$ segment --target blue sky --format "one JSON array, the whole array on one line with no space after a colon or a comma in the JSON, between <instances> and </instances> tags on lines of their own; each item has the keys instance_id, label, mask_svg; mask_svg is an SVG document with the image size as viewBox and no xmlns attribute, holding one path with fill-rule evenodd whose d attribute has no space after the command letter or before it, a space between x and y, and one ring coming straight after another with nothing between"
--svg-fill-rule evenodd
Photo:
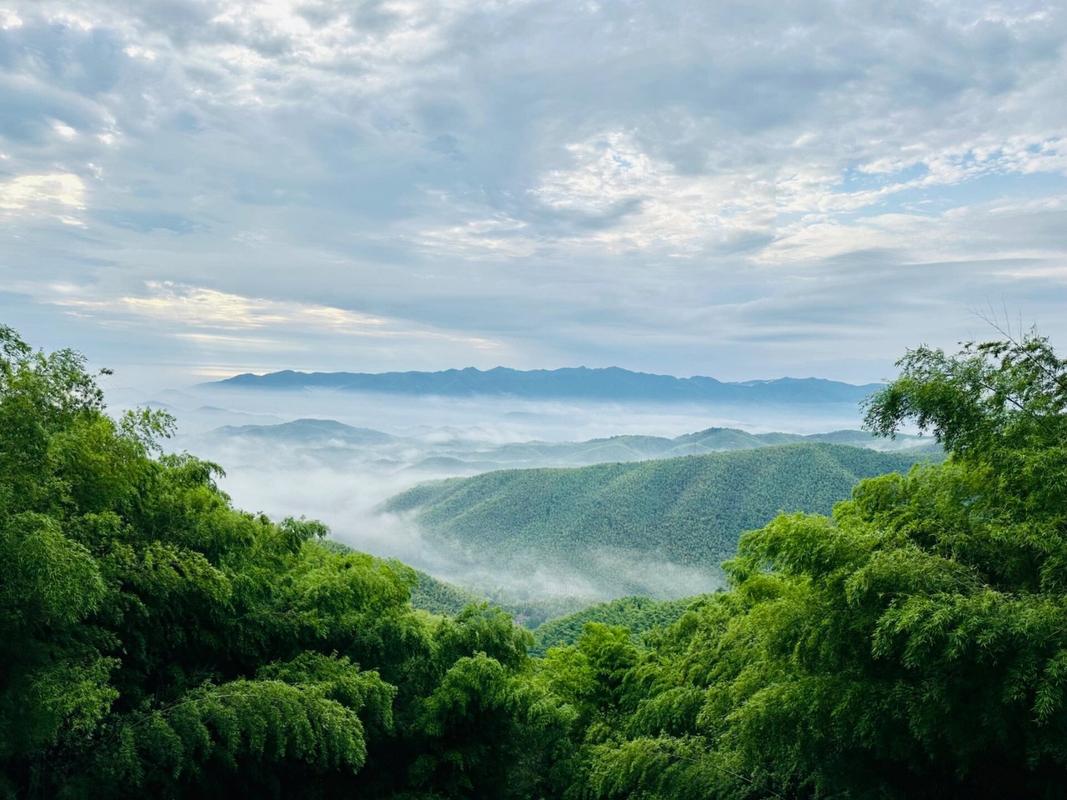
<instances>
[{"instance_id":1,"label":"blue sky","mask_svg":"<svg viewBox=\"0 0 1067 800\"><path fill-rule=\"evenodd\" d=\"M862 382L888 377L903 348L924 342L944 346L989 332L982 315L1005 313L1067 345L1067 10L1061 2L533 2L526 0L227 0L85 0L0 2L0 318L45 348L73 345L134 381L180 381L279 368L378 370L507 365L523 368L587 364L736 379L812 374Z\"/></svg>"}]
</instances>

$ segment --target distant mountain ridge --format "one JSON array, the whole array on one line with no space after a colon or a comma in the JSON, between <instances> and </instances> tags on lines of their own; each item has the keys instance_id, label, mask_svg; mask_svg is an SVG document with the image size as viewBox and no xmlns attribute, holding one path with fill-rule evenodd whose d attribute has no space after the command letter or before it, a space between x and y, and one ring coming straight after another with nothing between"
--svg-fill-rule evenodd
<instances>
[{"instance_id":1,"label":"distant mountain ridge","mask_svg":"<svg viewBox=\"0 0 1067 800\"><path fill-rule=\"evenodd\" d=\"M778 432L752 433L737 428L711 427L703 430L674 437L664 437L644 435L621 435L575 442L527 442L499 445L490 450L480 451L477 455L504 463L510 462L520 466L525 462L554 461L575 465L589 465L608 462L625 462L751 449L787 444L818 443L838 444L884 451L900 451L921 448L931 453L940 452L940 447L932 438L901 434L891 441L862 430L842 430L812 434L799 434Z\"/></svg>"},{"instance_id":2,"label":"distant mountain ridge","mask_svg":"<svg viewBox=\"0 0 1067 800\"><path fill-rule=\"evenodd\" d=\"M413 395L464 396L506 396L535 399L565 398L595 400L674 402L772 403L857 403L880 388L881 384L856 385L822 378L790 378L737 382L723 382L707 376L681 377L632 371L617 367L599 368L582 367L527 371L501 367L485 370L469 367L433 372L395 372L377 373L280 371L261 375L245 373L203 385L218 388L292 390L319 389Z\"/></svg>"}]
</instances>

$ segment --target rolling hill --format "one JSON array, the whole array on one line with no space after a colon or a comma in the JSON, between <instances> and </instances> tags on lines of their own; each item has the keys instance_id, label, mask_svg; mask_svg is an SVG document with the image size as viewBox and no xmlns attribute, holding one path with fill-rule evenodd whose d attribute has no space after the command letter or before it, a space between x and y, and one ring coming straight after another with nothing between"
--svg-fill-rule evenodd
<instances>
[{"instance_id":1,"label":"rolling hill","mask_svg":"<svg viewBox=\"0 0 1067 800\"><path fill-rule=\"evenodd\" d=\"M882 453L866 449L821 443L805 443L633 463L613 463L566 469L507 470L422 484L388 500L380 510L410 516L425 534L463 549L486 562L506 563L535 558L542 564L560 564L611 585L614 592L670 595L670 590L649 591L634 570L653 569L652 561L718 572L718 565L733 553L740 533L762 526L780 511L828 512L835 502L848 497L853 486L862 478L908 469L923 452ZM618 572L624 563L630 571L625 577ZM632 584L636 591L621 591Z\"/></svg>"},{"instance_id":2,"label":"rolling hill","mask_svg":"<svg viewBox=\"0 0 1067 800\"><path fill-rule=\"evenodd\" d=\"M398 436L367 428L355 427L330 419L299 419L279 424L229 425L216 428L197 438L197 448L204 450L221 443L283 444L311 451L326 449L374 450L374 457L390 456L396 468L423 472L436 476L470 474L504 468L585 466L599 463L637 461L765 447L789 443L824 442L883 450L901 450L920 447L938 451L939 447L932 439L902 434L893 440L876 437L862 430L843 430L807 435L777 432L753 433L734 428L714 427L674 437L646 435L623 435L579 441L528 441L494 445L460 436L441 440L434 437Z\"/></svg>"},{"instance_id":3,"label":"rolling hill","mask_svg":"<svg viewBox=\"0 0 1067 800\"><path fill-rule=\"evenodd\" d=\"M388 444L394 441L395 437L380 431L350 426L334 420L305 418L279 424L261 425L254 424L235 426L223 426L212 431L211 435L224 438L247 438L281 443L306 445L325 444L342 444L351 446Z\"/></svg>"}]
</instances>

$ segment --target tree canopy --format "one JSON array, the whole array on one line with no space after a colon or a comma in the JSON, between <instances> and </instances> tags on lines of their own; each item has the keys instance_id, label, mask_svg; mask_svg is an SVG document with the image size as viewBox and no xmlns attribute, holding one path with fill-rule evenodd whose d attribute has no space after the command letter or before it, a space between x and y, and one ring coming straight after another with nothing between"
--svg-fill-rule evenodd
<instances>
[{"instance_id":1,"label":"tree canopy","mask_svg":"<svg viewBox=\"0 0 1067 800\"><path fill-rule=\"evenodd\" d=\"M537 759L553 750L526 744L532 736L549 742L568 716L522 680L530 636L501 612L477 605L449 619L414 610L408 601L416 574L404 565L324 547L322 524L292 518L280 523L235 510L216 484L221 468L188 455L159 455L158 441L172 429L172 419L159 411L132 412L115 421L104 413L103 395L81 356L71 351L36 353L9 328L0 328L0 753L0 796L227 796L250 792L278 796L438 796L531 797L549 778Z\"/></svg>"},{"instance_id":2,"label":"tree canopy","mask_svg":"<svg viewBox=\"0 0 1067 800\"><path fill-rule=\"evenodd\" d=\"M1021 340L967 346L957 356L922 347L900 361L901 376L868 403L868 427L889 436L909 422L933 431L952 455L948 462L866 480L828 516L786 514L741 539L738 555L727 564L733 590L705 599L637 656L610 629L593 629L570 650L551 651L545 666L562 693L583 704L588 718L575 796L672 798L713 797L1059 797L1067 780L1067 599L1064 568L1067 555L1067 442L1065 422L1067 367L1044 338L1029 336ZM612 693L592 695L587 688L591 649L614 654L623 673L598 682Z\"/></svg>"},{"instance_id":3,"label":"tree canopy","mask_svg":"<svg viewBox=\"0 0 1067 800\"><path fill-rule=\"evenodd\" d=\"M151 410L109 418L96 380L75 352L36 353L7 327L0 332L0 797L228 796L240 795L397 798L810 798L1061 797L1067 779L1067 365L1040 336L963 347L958 355L921 347L900 361L901 375L867 405L867 427L889 437L910 424L936 434L949 460L863 480L829 515L791 513L745 535L726 567L730 589L681 604L639 637L628 627L590 620L574 641L578 619L635 623L648 609L631 600L565 622L542 659L528 656L534 639L500 610L477 602L449 616L416 609L409 601L418 576L406 566L329 545L323 525L306 520L273 521L236 510L217 484L221 468L188 455L162 455L159 445L173 421Z\"/></svg>"}]
</instances>

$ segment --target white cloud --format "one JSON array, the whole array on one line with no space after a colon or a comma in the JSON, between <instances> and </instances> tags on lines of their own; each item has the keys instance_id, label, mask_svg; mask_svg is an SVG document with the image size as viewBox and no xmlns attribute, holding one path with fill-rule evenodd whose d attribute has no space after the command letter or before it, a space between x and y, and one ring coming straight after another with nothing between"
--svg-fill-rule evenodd
<instances>
[{"instance_id":1,"label":"white cloud","mask_svg":"<svg viewBox=\"0 0 1067 800\"><path fill-rule=\"evenodd\" d=\"M0 182L0 222L5 216L38 216L51 217L68 224L81 224L80 220L71 213L85 209L86 188L82 178L72 173L57 173L43 174L25 174Z\"/></svg>"},{"instance_id":2,"label":"white cloud","mask_svg":"<svg viewBox=\"0 0 1067 800\"><path fill-rule=\"evenodd\" d=\"M8 289L26 277L75 285L89 305L61 307L75 341L119 348L109 330L161 331L144 349L226 349L212 364L235 363L243 340L263 365L294 343L320 366L373 350L376 364L454 365L491 358L526 364L617 363L659 371L762 375L793 371L790 331L815 331L792 357L832 364L849 357L865 379L885 376L885 351L969 322L968 307L1004 293L1067 336L1061 266L1067 259L1067 111L1062 96L1067 67L1067 9L1055 3L854 4L843 18L837 2L716 4L611 0L580 4L461 0L206 0L200 3L32 0L0 14L7 57L0 104L0 285ZM0 307L0 315L40 326L61 308L37 295ZM915 307L916 282L890 279L925 263L920 291L940 297L937 317ZM857 292L849 281L879 281L877 291ZM876 327L899 322L896 340ZM825 317L860 315L846 324Z\"/></svg>"},{"instance_id":3,"label":"white cloud","mask_svg":"<svg viewBox=\"0 0 1067 800\"><path fill-rule=\"evenodd\" d=\"M538 243L529 236L529 225L505 214L498 214L492 217L468 219L458 224L421 228L414 237L421 247L435 255L449 255L475 259L484 258L514 258L529 257L537 251Z\"/></svg>"},{"instance_id":4,"label":"white cloud","mask_svg":"<svg viewBox=\"0 0 1067 800\"><path fill-rule=\"evenodd\" d=\"M722 174L681 174L668 162L653 157L641 149L632 135L617 130L565 147L573 163L568 168L549 170L530 193L553 210L596 216L619 214L618 222L602 229L593 228L578 239L617 251L662 248L675 255L692 255L743 234L766 231L773 217L773 198L769 184L755 172L737 172Z\"/></svg>"},{"instance_id":5,"label":"white cloud","mask_svg":"<svg viewBox=\"0 0 1067 800\"><path fill-rule=\"evenodd\" d=\"M379 328L385 324L385 320L335 308L253 298L197 287L192 287L166 282L149 282L146 287L150 294L143 296L123 296L111 303L134 314L199 326L209 326L226 330L257 329L289 323L347 333L358 333Z\"/></svg>"},{"instance_id":6,"label":"white cloud","mask_svg":"<svg viewBox=\"0 0 1067 800\"><path fill-rule=\"evenodd\" d=\"M155 61L159 55L155 51L149 48L134 44L125 47L123 51L129 58L142 59L146 61Z\"/></svg>"},{"instance_id":7,"label":"white cloud","mask_svg":"<svg viewBox=\"0 0 1067 800\"><path fill-rule=\"evenodd\" d=\"M23 21L19 15L15 11L7 9L0 9L0 30L13 30L22 27Z\"/></svg>"},{"instance_id":8,"label":"white cloud","mask_svg":"<svg viewBox=\"0 0 1067 800\"><path fill-rule=\"evenodd\" d=\"M333 306L251 297L170 282L151 281L146 284L143 293L96 297L87 287L69 284L52 284L44 287L28 286L25 290L36 294L46 302L82 314L103 317L133 317L175 329L175 336L199 343L241 348L247 343L264 350L272 340L261 338L260 333L273 333L277 342L286 341L286 336L301 335L333 336L393 340L434 340L451 342L485 350L494 350L498 345L491 340L356 312ZM290 344L279 349L291 349L295 340L289 339Z\"/></svg>"},{"instance_id":9,"label":"white cloud","mask_svg":"<svg viewBox=\"0 0 1067 800\"><path fill-rule=\"evenodd\" d=\"M69 141L75 139L78 134L77 130L71 126L57 120L53 122L52 127L56 134L61 138Z\"/></svg>"},{"instance_id":10,"label":"white cloud","mask_svg":"<svg viewBox=\"0 0 1067 800\"><path fill-rule=\"evenodd\" d=\"M191 332L174 333L174 338L192 343L203 347L220 348L226 350L267 352L272 353L292 351L298 351L303 349L299 343L281 338L270 338L247 335L228 335L213 333Z\"/></svg>"},{"instance_id":11,"label":"white cloud","mask_svg":"<svg viewBox=\"0 0 1067 800\"><path fill-rule=\"evenodd\" d=\"M780 230L774 242L758 254L757 259L760 263L779 264L794 262L812 263L859 251L899 247L906 247L913 250L918 235L936 224L934 220L919 215L899 214L885 214L866 218L847 224L835 221L804 221ZM929 246L924 252L925 257L935 259L945 256L928 237L923 242Z\"/></svg>"}]
</instances>

